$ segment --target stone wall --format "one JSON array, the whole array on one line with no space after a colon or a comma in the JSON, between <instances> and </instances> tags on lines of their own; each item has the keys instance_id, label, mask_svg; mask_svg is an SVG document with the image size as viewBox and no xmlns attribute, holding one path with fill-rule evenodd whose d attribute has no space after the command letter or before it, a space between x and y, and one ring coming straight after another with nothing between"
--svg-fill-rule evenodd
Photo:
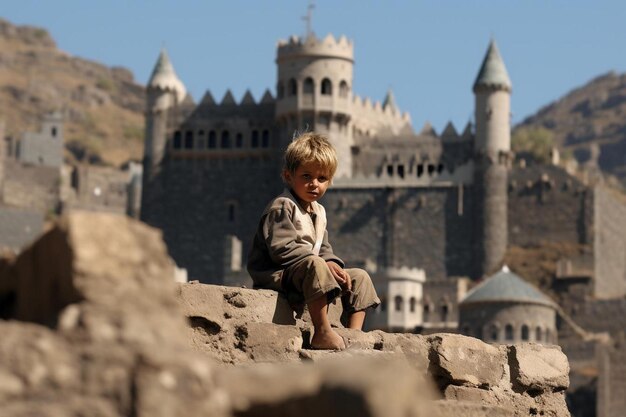
<instances>
[{"instance_id":1,"label":"stone wall","mask_svg":"<svg viewBox=\"0 0 626 417\"><path fill-rule=\"evenodd\" d=\"M595 266L594 277L594 295L598 298L617 298L626 295L626 205L623 199L613 195L614 191L609 190L601 186L596 186L593 193L594 197L594 226L595 230L594 239Z\"/></svg>"},{"instance_id":2,"label":"stone wall","mask_svg":"<svg viewBox=\"0 0 626 417\"><path fill-rule=\"evenodd\" d=\"M127 217L101 213L70 213L16 260L0 263L0 296L5 320L0 320L0 399L4 416L84 416L88 417L204 415L209 416L333 416L359 415L394 417L447 416L569 416L563 394L569 383L567 359L558 348L535 345L490 345L469 337L445 334L426 336L345 330L339 321L338 306L332 306L331 321L348 341L349 349L339 352L307 350L311 330L306 312L296 314L277 293L198 284L174 284L173 265L157 232Z\"/></svg>"},{"instance_id":3,"label":"stone wall","mask_svg":"<svg viewBox=\"0 0 626 417\"><path fill-rule=\"evenodd\" d=\"M535 246L544 241L558 242L562 241L586 244L591 244L593 240L593 196L589 189L560 168L552 166L532 166L524 168L516 168L511 171L509 179L508 208L509 245L522 246Z\"/></svg>"},{"instance_id":4,"label":"stone wall","mask_svg":"<svg viewBox=\"0 0 626 417\"><path fill-rule=\"evenodd\" d=\"M616 346L603 346L598 353L599 368L600 374L598 384L597 407L597 413L598 417L615 417L622 416L626 407L626 396L624 396L624 387L626 387L626 351L624 348L624 336L622 332L621 339Z\"/></svg>"},{"instance_id":5,"label":"stone wall","mask_svg":"<svg viewBox=\"0 0 626 417\"><path fill-rule=\"evenodd\" d=\"M45 213L58 209L60 186L60 168L23 164L16 160L8 159L5 162L5 176L2 194L4 204L19 207L25 207Z\"/></svg>"}]
</instances>

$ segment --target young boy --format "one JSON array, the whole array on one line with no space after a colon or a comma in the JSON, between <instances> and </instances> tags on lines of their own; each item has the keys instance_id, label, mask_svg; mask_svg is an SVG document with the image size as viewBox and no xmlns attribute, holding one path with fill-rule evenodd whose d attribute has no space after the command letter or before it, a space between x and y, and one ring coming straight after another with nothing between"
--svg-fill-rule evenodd
<instances>
[{"instance_id":1,"label":"young boy","mask_svg":"<svg viewBox=\"0 0 626 417\"><path fill-rule=\"evenodd\" d=\"M290 144L285 152L282 176L288 188L268 205L263 213L249 254L247 268L253 280L255 288L266 288L291 293L296 292L303 296L308 308L314 328L311 347L317 349L345 349L345 341L331 328L327 313L328 306L336 297L341 296L344 309L348 316L348 328L361 329L365 318L365 310L380 303L369 275L361 269L343 269L344 262L335 255L328 241L325 210L317 201L323 196L330 184L337 167L337 157L334 149L325 137L314 133L306 133L301 135Z\"/></svg>"}]
</instances>

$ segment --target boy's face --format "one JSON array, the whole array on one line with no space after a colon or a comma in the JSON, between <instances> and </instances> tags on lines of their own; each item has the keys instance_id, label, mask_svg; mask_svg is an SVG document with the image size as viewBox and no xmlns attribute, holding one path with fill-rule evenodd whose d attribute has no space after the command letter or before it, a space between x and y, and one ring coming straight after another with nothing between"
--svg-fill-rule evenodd
<instances>
[{"instance_id":1,"label":"boy's face","mask_svg":"<svg viewBox=\"0 0 626 417\"><path fill-rule=\"evenodd\" d=\"M325 193L330 183L330 178L327 171L323 169L319 163L316 162L302 163L293 173L289 171L284 171L284 177L304 209L309 210L311 203L320 199Z\"/></svg>"}]
</instances>

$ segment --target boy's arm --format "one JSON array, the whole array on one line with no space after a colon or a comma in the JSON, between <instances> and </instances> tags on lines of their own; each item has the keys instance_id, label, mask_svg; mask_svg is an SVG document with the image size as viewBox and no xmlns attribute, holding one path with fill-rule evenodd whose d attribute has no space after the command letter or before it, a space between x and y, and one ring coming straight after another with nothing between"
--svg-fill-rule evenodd
<instances>
[{"instance_id":1,"label":"boy's arm","mask_svg":"<svg viewBox=\"0 0 626 417\"><path fill-rule=\"evenodd\" d=\"M298 232L292 221L292 214L289 207L284 206L278 209L271 210L266 217L263 228L264 237L271 259L275 263L286 267L307 257L314 255L310 247L303 242L298 242Z\"/></svg>"},{"instance_id":2,"label":"boy's arm","mask_svg":"<svg viewBox=\"0 0 626 417\"><path fill-rule=\"evenodd\" d=\"M342 269L345 265L344 262L337 256L333 252L332 246L330 244L328 238L328 233L325 229L323 239L319 254L326 262L331 261L337 263Z\"/></svg>"}]
</instances>

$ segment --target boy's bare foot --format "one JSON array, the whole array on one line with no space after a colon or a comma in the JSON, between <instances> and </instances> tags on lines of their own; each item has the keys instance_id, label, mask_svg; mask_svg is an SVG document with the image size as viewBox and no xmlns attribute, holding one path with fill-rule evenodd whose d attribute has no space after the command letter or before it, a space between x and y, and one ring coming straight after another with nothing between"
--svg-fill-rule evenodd
<instances>
[{"instance_id":1,"label":"boy's bare foot","mask_svg":"<svg viewBox=\"0 0 626 417\"><path fill-rule=\"evenodd\" d=\"M347 349L343 338L333 330L331 329L327 330L316 331L313 336L311 340L311 349L334 350L342 350Z\"/></svg>"}]
</instances>

